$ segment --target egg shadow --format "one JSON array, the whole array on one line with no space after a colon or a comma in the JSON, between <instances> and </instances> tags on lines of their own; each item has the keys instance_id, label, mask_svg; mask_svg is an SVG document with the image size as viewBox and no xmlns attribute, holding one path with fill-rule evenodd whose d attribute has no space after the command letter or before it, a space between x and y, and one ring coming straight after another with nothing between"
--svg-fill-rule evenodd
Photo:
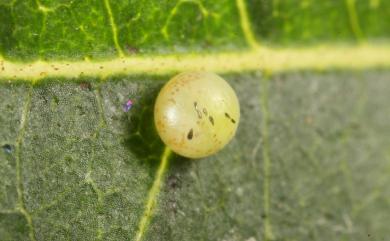
<instances>
[{"instance_id":1,"label":"egg shadow","mask_svg":"<svg viewBox=\"0 0 390 241\"><path fill-rule=\"evenodd\" d=\"M136 101L131 109L126 122L126 134L127 138L124 139L124 144L136 157L142 164L150 167L151 172L155 173L155 170L161 162L161 158L165 148L165 146L158 134L154 122L154 105L159 92L163 85L163 82L155 85L148 87ZM184 168L190 164L190 159L178 155L173 152L169 159L169 165Z\"/></svg>"}]
</instances>

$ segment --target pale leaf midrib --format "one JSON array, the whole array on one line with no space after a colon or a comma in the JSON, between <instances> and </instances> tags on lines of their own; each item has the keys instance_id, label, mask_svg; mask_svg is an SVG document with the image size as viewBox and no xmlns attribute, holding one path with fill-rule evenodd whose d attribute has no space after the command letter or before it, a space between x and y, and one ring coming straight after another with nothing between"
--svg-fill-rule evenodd
<instances>
[{"instance_id":1,"label":"pale leaf midrib","mask_svg":"<svg viewBox=\"0 0 390 241\"><path fill-rule=\"evenodd\" d=\"M363 44L352 46L328 45L302 48L265 48L255 49L245 52L233 52L198 55L192 54L156 56L137 56L98 61L39 61L28 63L21 63L0 59L0 81L8 81L21 80L33 82L42 79L55 77L64 78L73 78L88 77L105 78L110 76L134 74L151 75L163 75L186 71L201 70L222 73L263 70L274 72L282 72L300 70L350 69L356 70L382 67L386 68L390 67L390 45L386 44L379 45L369 44Z\"/></svg>"}]
</instances>

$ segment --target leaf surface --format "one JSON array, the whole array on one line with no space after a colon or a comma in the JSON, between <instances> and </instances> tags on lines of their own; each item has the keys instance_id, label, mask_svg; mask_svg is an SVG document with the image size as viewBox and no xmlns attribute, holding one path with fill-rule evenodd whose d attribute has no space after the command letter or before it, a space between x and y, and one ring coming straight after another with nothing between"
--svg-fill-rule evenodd
<instances>
[{"instance_id":1,"label":"leaf surface","mask_svg":"<svg viewBox=\"0 0 390 241\"><path fill-rule=\"evenodd\" d=\"M232 0L210 1L190 0L168 1L94 1L7 0L0 3L0 240L222 240L226 241L317 240L385 240L388 234L390 202L390 124L389 120L390 66L387 24L390 6L386 1L272 1ZM154 100L161 86L175 73L195 69L215 71L228 80L236 91L241 105L241 120L236 136L228 146L215 155L199 160L189 160L170 152L162 143L155 131L152 117ZM123 105L130 98L135 104L129 112L123 112Z\"/></svg>"}]
</instances>

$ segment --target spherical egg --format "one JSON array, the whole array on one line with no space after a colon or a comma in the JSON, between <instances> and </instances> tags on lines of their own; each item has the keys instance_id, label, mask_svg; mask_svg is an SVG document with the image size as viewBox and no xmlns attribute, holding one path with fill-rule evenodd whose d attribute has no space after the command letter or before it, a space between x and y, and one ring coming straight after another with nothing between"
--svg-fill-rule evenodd
<instances>
[{"instance_id":1,"label":"spherical egg","mask_svg":"<svg viewBox=\"0 0 390 241\"><path fill-rule=\"evenodd\" d=\"M234 136L238 126L240 117L240 111L239 102L234 90L226 81L216 74L205 72L186 72L177 75L167 82L163 87L157 97L154 109L154 120L157 131L163 142L176 153L189 158L202 158L214 154L223 148Z\"/></svg>"}]
</instances>

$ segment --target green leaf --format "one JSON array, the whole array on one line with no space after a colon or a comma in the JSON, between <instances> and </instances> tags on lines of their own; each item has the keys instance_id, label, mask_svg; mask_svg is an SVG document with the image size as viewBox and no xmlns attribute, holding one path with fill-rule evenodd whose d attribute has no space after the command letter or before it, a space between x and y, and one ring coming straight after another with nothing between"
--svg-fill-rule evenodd
<instances>
[{"instance_id":1,"label":"green leaf","mask_svg":"<svg viewBox=\"0 0 390 241\"><path fill-rule=\"evenodd\" d=\"M286 1L280 0L264 1L248 0L250 7L248 10L250 11L254 29L258 37L273 45L278 44L316 44L320 41L326 41L333 42L369 39L388 38L390 33L386 22L390 21L390 4L388 1L374 0L366 0L317 1L309 0L294 0Z\"/></svg>"},{"instance_id":2,"label":"green leaf","mask_svg":"<svg viewBox=\"0 0 390 241\"><path fill-rule=\"evenodd\" d=\"M229 0L209 1L195 0L130 1L124 0L114 1L106 0L64 1L42 0L12 1L4 0L0 2L0 53L4 58L13 60L90 59L112 58L118 56L130 56L136 54L155 54L199 52L214 52L224 50L245 49L256 41L252 35L255 35L260 43L266 42L271 45L313 43L320 41L338 42L342 40L366 39L373 40L389 37L388 24L390 20L390 5L388 1L374 0L315 1L311 0L294 0L290 1L268 0L259 1L251 0ZM246 27L251 20L255 34L250 33L252 27Z\"/></svg>"},{"instance_id":3,"label":"green leaf","mask_svg":"<svg viewBox=\"0 0 390 241\"><path fill-rule=\"evenodd\" d=\"M222 240L264 241L279 240L386 240L390 223L390 159L389 84L390 51L387 27L390 5L385 1L277 1L229 0L217 1L188 0L168 1L101 1L2 0L0 7L0 240L135 240ZM162 85L176 73L189 70L204 70L216 72L228 80L236 91L241 105L241 121L235 138L218 154L199 160L190 160L176 155L163 145L154 128L153 117L154 100ZM129 98L135 102L130 112L124 112L122 106Z\"/></svg>"},{"instance_id":4,"label":"green leaf","mask_svg":"<svg viewBox=\"0 0 390 241\"><path fill-rule=\"evenodd\" d=\"M275 76L269 79L256 74L225 75L237 92L242 106L242 120L236 137L226 148L216 155L200 160L189 160L173 155L168 156L168 167L164 169L162 177L157 178L164 147L155 133L151 116L154 98L166 77L119 77L102 82L63 83L53 79L34 87L24 84L2 85L1 90L1 154L0 234L7 240L27 240L30 233L37 240L67 240L71 239L102 240L134 240L148 201L153 200L152 212L146 216L147 227L142 234L143 240L251 240L273 239L280 240L365 240L368 233L380 239L385 237L390 219L383 213L390 208L389 195L389 134L388 109L389 73L377 71L364 74L347 72L320 74L301 73ZM127 113L123 112L122 105L128 97L135 101L134 108ZM149 191L156 181L160 182L161 190L150 196Z\"/></svg>"},{"instance_id":5,"label":"green leaf","mask_svg":"<svg viewBox=\"0 0 390 241\"><path fill-rule=\"evenodd\" d=\"M120 55L131 55L135 53L151 53L178 52L205 49L209 51L215 51L221 49L230 49L242 46L245 42L240 29L239 18L235 2L226 0L217 2L189 1L119 1L99 0L77 1L13 1L0 3L0 26L1 39L0 48L2 55L8 58L17 60L50 59L75 59L112 57Z\"/></svg>"}]
</instances>

